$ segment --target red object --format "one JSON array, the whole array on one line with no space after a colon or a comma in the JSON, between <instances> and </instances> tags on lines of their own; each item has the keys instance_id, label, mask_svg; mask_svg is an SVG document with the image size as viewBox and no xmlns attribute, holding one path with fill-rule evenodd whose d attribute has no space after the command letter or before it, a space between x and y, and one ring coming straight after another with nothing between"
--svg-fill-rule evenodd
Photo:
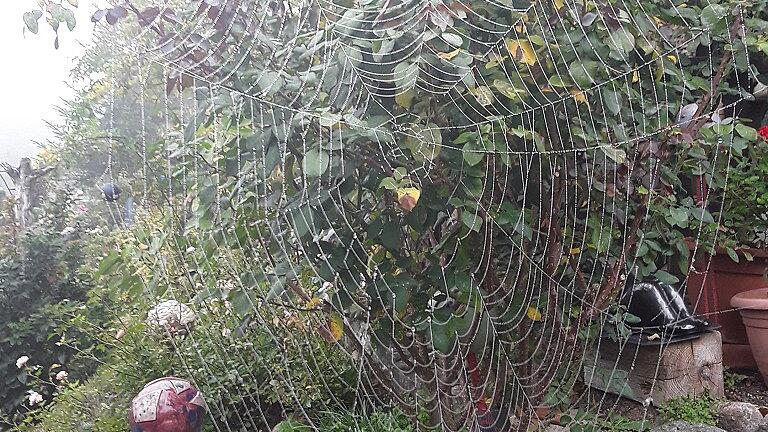
<instances>
[{"instance_id":1,"label":"red object","mask_svg":"<svg viewBox=\"0 0 768 432\"><path fill-rule=\"evenodd\" d=\"M696 205L700 207L704 207L708 199L708 185L704 176L701 175L693 177L692 185L694 190L694 197Z\"/></svg>"},{"instance_id":2,"label":"red object","mask_svg":"<svg viewBox=\"0 0 768 432\"><path fill-rule=\"evenodd\" d=\"M768 288L768 282L764 277L768 264L768 251L751 249L746 250L755 258L749 262L743 254L739 254L741 262L735 263L722 248L716 248L716 255L712 256L700 253L688 275L687 293L696 313L720 325L723 344L723 361L725 366L755 368L756 364L750 348L746 330L738 311L731 306L731 298L740 293L760 288ZM689 242L689 247L693 250L693 242Z\"/></svg>"},{"instance_id":3,"label":"red object","mask_svg":"<svg viewBox=\"0 0 768 432\"><path fill-rule=\"evenodd\" d=\"M471 387L474 389L473 394L473 398L475 401L475 407L478 418L482 424L484 419L483 419L488 411L488 406L483 394L483 383L481 382L479 365L475 353L471 352L466 355L466 360L471 382Z\"/></svg>"},{"instance_id":4,"label":"red object","mask_svg":"<svg viewBox=\"0 0 768 432\"><path fill-rule=\"evenodd\" d=\"M129 417L131 432L200 432L206 408L202 395L188 380L172 377L166 377L153 381L146 385L132 401Z\"/></svg>"},{"instance_id":5,"label":"red object","mask_svg":"<svg viewBox=\"0 0 768 432\"><path fill-rule=\"evenodd\" d=\"M764 288L740 293L733 297L731 301L732 307L740 309L741 316L747 330L750 346L758 367L765 382L768 382L768 288Z\"/></svg>"},{"instance_id":6,"label":"red object","mask_svg":"<svg viewBox=\"0 0 768 432\"><path fill-rule=\"evenodd\" d=\"M762 126L758 131L759 136L766 140L768 140L768 126Z\"/></svg>"}]
</instances>

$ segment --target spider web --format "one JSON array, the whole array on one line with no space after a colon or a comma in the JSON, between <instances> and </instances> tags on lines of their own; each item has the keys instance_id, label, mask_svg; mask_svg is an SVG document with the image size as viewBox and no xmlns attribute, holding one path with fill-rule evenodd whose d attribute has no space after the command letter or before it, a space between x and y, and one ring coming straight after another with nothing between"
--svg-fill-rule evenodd
<instances>
[{"instance_id":1,"label":"spider web","mask_svg":"<svg viewBox=\"0 0 768 432\"><path fill-rule=\"evenodd\" d=\"M205 325L196 326L185 339L168 338L189 379L203 388L216 431L268 430L281 418L291 417L318 430L317 412L355 413L359 430L372 427L367 412L398 408L417 423L441 430L526 430L547 417L539 409L551 401L551 393L574 395L569 401L607 417L617 404L578 382L586 363L603 344L618 343L620 353L637 357L638 346L600 336L616 323L616 297L602 298L596 288L613 276L619 285L638 268L634 245L644 243L646 233L631 226L650 217L647 205L629 207L638 181L626 172L650 166L644 188L657 188L657 144L699 122L717 123L726 116L734 117L741 96L726 104L701 99L706 91L669 83L692 41L713 39L712 30L691 25L673 2L617 2L588 7L584 3L438 2L361 1L345 7L329 3L227 2L257 30L225 49L203 35L218 31L228 38L240 21L228 17L224 2L206 0L198 13L157 47L144 45L152 25L131 41L110 41L135 59L142 102L151 70L162 70L175 90L165 93L164 173L151 167L142 105L139 150L144 158L142 216L161 211L174 234L165 239L171 251L156 260L170 289L153 302L170 297L193 308ZM393 276L407 270L387 264L381 245L372 248L373 231L363 232L344 199L351 192L339 178L348 163L367 160L398 183L387 204L395 209L407 252L406 220L412 210L430 203L427 190L445 182L445 158L458 152L450 197L475 196L474 205L436 202L447 209L431 225L452 234L454 247L422 270L438 277L433 286L408 294ZM255 348L236 344L254 330L299 362L278 364ZM721 136L705 160L714 171L719 157L729 159L733 131ZM675 32L655 22L647 7L676 11L681 21ZM740 8L724 17L729 44L745 33ZM253 52L267 53L248 84L236 78ZM609 29L611 52L595 47L589 33L598 25ZM274 97L294 76L305 76L289 104ZM423 192L411 210L391 198L406 190ZM458 257L459 248L480 238L477 250L494 258ZM641 44L665 47L640 64L633 54ZM444 344L437 332L461 320L470 322ZM716 86L717 58L706 45L709 87ZM295 66L289 53L301 44L311 61ZM269 376L254 376L231 365L260 364ZM303 394L312 386L325 396L306 408ZM467 276L450 274L459 258L471 263ZM279 400L264 401L258 389L267 386L281 393ZM439 103L422 112L409 109L427 96ZM374 144L356 150L349 128ZM303 165L299 168L287 142L303 151ZM465 304L456 302L456 286L467 286ZM202 212L208 214L208 226L189 224ZM199 350L202 340L215 340L215 352ZM604 380L623 379L617 363ZM575 53L575 66L565 68L564 52ZM104 177L117 184L110 158ZM616 251L626 255L626 265L614 267ZM162 194L161 200L152 200L149 189L153 183ZM157 4L159 17L172 8L170 2ZM585 43L592 49L589 60L579 57ZM211 208L200 209L203 195L210 195ZM289 197L286 190L303 184L302 192ZM121 210L115 207L111 217L123 224ZM217 245L217 256L197 252ZM351 390L351 400L338 392L347 385ZM703 220L691 237L700 240ZM599 125L617 119L614 130ZM240 314L236 303L246 303L248 311ZM451 118L429 117L450 110ZM232 229L245 216L244 230ZM347 267L366 271L343 275ZM538 215L522 210L540 206ZM600 227L587 236L591 223ZM322 138L319 149L312 133Z\"/></svg>"}]
</instances>

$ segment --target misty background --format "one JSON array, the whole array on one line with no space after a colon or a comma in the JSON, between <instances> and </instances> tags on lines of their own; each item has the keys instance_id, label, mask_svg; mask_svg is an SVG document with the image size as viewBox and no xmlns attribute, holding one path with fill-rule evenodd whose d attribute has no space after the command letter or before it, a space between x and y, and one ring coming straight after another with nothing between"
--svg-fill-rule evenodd
<instances>
[{"instance_id":1,"label":"misty background","mask_svg":"<svg viewBox=\"0 0 768 432\"><path fill-rule=\"evenodd\" d=\"M77 25L72 33L63 24L59 30L60 48L54 49L55 34L44 19L40 19L40 32L36 35L24 30L23 13L37 6L37 0L14 0L2 2L0 6L0 38L4 55L7 60L6 66L0 69L0 138L0 162L7 162L15 166L22 157L34 156L38 150L37 142L44 142L52 136L44 121L55 121L59 118L53 107L63 98L69 97L72 93L66 83L75 58L83 52L83 45L89 40L93 27L89 17L95 7L92 0L82 0L76 13Z\"/></svg>"}]
</instances>

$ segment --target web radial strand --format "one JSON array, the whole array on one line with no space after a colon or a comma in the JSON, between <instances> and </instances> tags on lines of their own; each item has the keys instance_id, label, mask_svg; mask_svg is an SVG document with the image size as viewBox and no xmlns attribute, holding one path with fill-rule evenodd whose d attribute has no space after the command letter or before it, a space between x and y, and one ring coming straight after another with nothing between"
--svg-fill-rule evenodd
<instances>
[{"instance_id":1,"label":"web radial strand","mask_svg":"<svg viewBox=\"0 0 768 432\"><path fill-rule=\"evenodd\" d=\"M619 403L591 389L581 377L594 351L613 342L605 335L617 329L616 295L604 297L605 280L657 275L635 247L657 242L653 232L636 228L635 220L650 224L655 216L647 201L667 187L659 175L666 141L686 131L689 124L736 116L742 95L723 102L711 98L684 118L685 104L700 100L716 79L718 66L710 44L717 36L731 45L744 35L742 12L722 17L727 27L738 23L739 33L692 25L676 3L625 1L602 5L571 2L442 2L378 0L340 4L331 2L205 1L194 15L164 19L176 29L157 46L144 46L152 26L121 48L140 54L141 150L146 218L158 211L172 228L155 263L167 289L157 292L157 281L143 281L152 301L170 298L189 305L205 322L183 339L170 339L169 349L181 360L182 372L205 392L214 426L218 431L267 430L289 417L319 430L328 412L352 416L356 429L371 430L372 413L398 409L412 421L444 430L524 430L547 417L541 408L573 403L606 414ZM151 156L145 128L145 68L164 71L162 146ZM698 167L704 177L730 165L733 128L703 154ZM693 43L705 47L709 71L704 78L687 76L682 63ZM662 7L680 15L676 25L666 25L656 16ZM254 345L253 340L280 347L279 359ZM603 371L608 383L622 374L618 363ZM635 362L639 348L622 342L619 348ZM692 234L697 240L706 234L703 216ZM175 8L168 2L157 2L158 17ZM157 185L162 199L149 196L148 185ZM115 183L111 158L105 174ZM142 226L141 237L157 235ZM151 168L153 156L163 161Z\"/></svg>"}]
</instances>

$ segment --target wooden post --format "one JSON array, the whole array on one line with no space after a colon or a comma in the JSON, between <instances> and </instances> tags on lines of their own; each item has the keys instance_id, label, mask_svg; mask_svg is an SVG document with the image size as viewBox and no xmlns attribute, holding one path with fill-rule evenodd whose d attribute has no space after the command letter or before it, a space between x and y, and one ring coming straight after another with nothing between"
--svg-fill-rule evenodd
<instances>
[{"instance_id":1,"label":"wooden post","mask_svg":"<svg viewBox=\"0 0 768 432\"><path fill-rule=\"evenodd\" d=\"M40 169L33 169L30 158L22 158L18 168L13 168L8 163L0 164L0 170L5 172L13 181L15 189L15 208L16 218L22 231L31 223L32 209L40 198L42 194L41 179L56 167L47 167Z\"/></svg>"},{"instance_id":2,"label":"wooden post","mask_svg":"<svg viewBox=\"0 0 768 432\"><path fill-rule=\"evenodd\" d=\"M620 350L616 343L603 341L600 346L586 355L583 372L585 384L595 388L640 402L658 405L675 398L686 396L699 396L707 392L714 396L724 396L721 335L718 331L712 331L694 339L657 346L641 346L625 344Z\"/></svg>"}]
</instances>

